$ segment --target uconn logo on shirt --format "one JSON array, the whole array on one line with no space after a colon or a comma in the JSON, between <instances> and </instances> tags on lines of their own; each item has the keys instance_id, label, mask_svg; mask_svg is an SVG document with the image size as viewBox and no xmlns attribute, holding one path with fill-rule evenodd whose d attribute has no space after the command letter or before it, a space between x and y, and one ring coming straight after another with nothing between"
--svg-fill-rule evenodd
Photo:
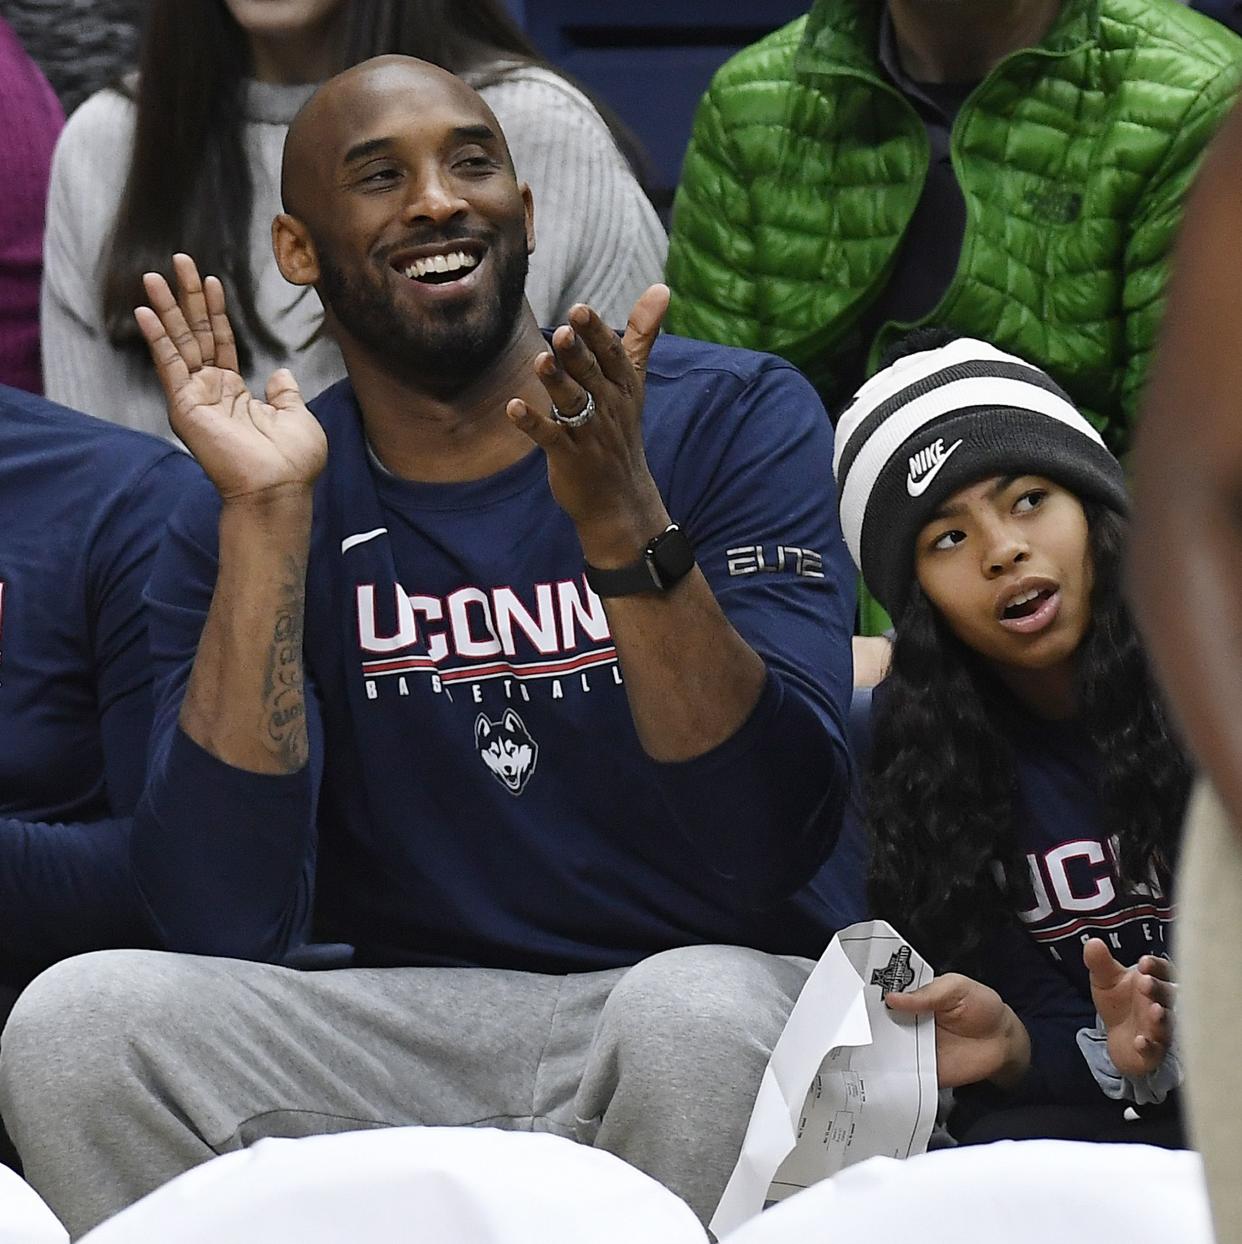
<instances>
[{"instance_id":1,"label":"uconn logo on shirt","mask_svg":"<svg viewBox=\"0 0 1242 1244\"><path fill-rule=\"evenodd\" d=\"M401 695L409 695L409 676L426 675L434 692L450 694L456 684L467 684L476 703L482 703L482 683L500 679L506 699L532 700L532 685L555 699L563 699L567 689L583 693L593 690L592 676L618 686L622 681L602 602L581 578L536 584L524 600L513 587L462 587L442 597L408 592L399 583L383 590L372 584L358 584L355 592L359 643L368 698L378 699L381 680Z\"/></svg>"},{"instance_id":2,"label":"uconn logo on shirt","mask_svg":"<svg viewBox=\"0 0 1242 1244\"><path fill-rule=\"evenodd\" d=\"M1017 914L1035 940L1045 944L1055 959L1063 956L1056 943L1067 942L1076 945L1093 936L1101 936L1118 950L1124 938L1132 943L1136 938L1158 951L1164 947L1164 922L1172 919L1173 909L1160 887L1153 883L1140 885L1123 895L1118 892L1115 849L1093 838L1064 842L1040 854L1031 852L1026 855L1034 900L1030 908Z\"/></svg>"}]
</instances>

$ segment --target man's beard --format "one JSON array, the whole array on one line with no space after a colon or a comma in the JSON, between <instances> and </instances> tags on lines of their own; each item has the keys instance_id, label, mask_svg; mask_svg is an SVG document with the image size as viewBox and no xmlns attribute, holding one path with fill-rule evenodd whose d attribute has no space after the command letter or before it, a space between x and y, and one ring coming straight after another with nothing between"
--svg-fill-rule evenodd
<instances>
[{"instance_id":1,"label":"man's beard","mask_svg":"<svg viewBox=\"0 0 1242 1244\"><path fill-rule=\"evenodd\" d=\"M488 259L497 265L494 297L484 292L457 305L448 304L429 311L414 324L395 305L389 284L364 281L358 273L346 273L324 250L320 250L320 295L342 327L377 357L392 365L399 374L435 378L438 386L475 381L489 369L512 334L524 300L529 259L523 236L518 243L507 244L498 238L488 252Z\"/></svg>"}]
</instances>

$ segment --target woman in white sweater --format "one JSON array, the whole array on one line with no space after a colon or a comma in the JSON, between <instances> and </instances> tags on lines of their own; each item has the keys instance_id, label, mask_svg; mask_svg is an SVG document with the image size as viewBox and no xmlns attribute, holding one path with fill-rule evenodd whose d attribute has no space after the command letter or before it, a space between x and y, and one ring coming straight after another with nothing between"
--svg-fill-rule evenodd
<instances>
[{"instance_id":1,"label":"woman in white sweater","mask_svg":"<svg viewBox=\"0 0 1242 1244\"><path fill-rule=\"evenodd\" d=\"M42 310L43 376L48 397L106 419L168 436L163 398L130 312L142 300L141 273L169 270L173 251L188 251L225 280L244 348L243 371L259 385L276 367L291 366L310 395L344 375L336 344L320 329L322 311L316 294L285 284L271 255L270 221L280 211L279 168L285 131L316 83L348 64L388 51L416 55L460 74L479 89L505 130L519 178L529 183L535 199L538 245L532 257L526 293L541 324L560 323L573 302L586 301L619 326L640 292L661 275L666 245L664 230L617 141L629 138L615 122L611 127L584 93L543 61L495 0L152 0L137 79L97 93L72 115L55 152L48 206Z\"/></svg>"}]
</instances>

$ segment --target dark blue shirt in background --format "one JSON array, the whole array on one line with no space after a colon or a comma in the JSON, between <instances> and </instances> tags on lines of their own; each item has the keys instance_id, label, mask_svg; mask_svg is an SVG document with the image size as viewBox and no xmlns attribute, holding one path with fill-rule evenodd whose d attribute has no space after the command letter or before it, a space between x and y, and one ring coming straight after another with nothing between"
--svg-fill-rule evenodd
<instances>
[{"instance_id":1,"label":"dark blue shirt in background","mask_svg":"<svg viewBox=\"0 0 1242 1244\"><path fill-rule=\"evenodd\" d=\"M129 866L130 818L142 788L151 713L151 677L142 594L167 515L200 470L191 460L165 442L94 419L0 385L0 981L19 984L58 958L106 946L148 944L152 936L141 913Z\"/></svg>"}]
</instances>

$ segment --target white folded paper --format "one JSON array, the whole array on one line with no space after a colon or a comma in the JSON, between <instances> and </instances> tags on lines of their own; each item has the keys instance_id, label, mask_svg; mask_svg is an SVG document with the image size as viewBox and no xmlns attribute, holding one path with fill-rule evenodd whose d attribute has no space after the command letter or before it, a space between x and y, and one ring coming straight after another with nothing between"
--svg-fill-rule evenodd
<instances>
[{"instance_id":1,"label":"white folded paper","mask_svg":"<svg viewBox=\"0 0 1242 1244\"><path fill-rule=\"evenodd\" d=\"M933 972L904 939L883 921L870 921L840 931L808 977L765 1070L740 1155L709 1226L721 1238L770 1204L872 1156L903 1158L925 1151L935 1116L937 1100L934 1023L930 1016L896 1016L882 1003L885 992L913 990L932 981Z\"/></svg>"}]
</instances>

